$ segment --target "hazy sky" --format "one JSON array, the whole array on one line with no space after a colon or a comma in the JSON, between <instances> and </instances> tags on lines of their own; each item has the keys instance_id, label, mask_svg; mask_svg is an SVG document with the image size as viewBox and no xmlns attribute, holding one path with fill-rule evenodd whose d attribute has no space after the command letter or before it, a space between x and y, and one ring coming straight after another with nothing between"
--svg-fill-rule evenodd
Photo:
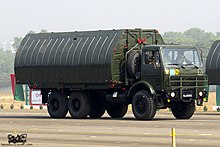
<instances>
[{"instance_id":1,"label":"hazy sky","mask_svg":"<svg viewBox=\"0 0 220 147\"><path fill-rule=\"evenodd\" d=\"M0 0L0 42L12 40L14 36L24 36L28 31L33 30L38 32L42 29L46 29L53 32L60 31L91 30L122 28L157 28L160 32L173 31L184 31L192 27L197 27L214 33L216 32L220 32L220 0L107 0L33 0Z\"/></svg>"}]
</instances>

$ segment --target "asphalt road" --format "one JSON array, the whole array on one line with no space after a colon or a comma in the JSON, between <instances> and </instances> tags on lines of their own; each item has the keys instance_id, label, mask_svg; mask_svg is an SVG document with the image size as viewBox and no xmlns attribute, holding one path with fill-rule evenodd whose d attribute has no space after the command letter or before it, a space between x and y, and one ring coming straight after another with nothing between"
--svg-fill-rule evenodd
<instances>
[{"instance_id":1,"label":"asphalt road","mask_svg":"<svg viewBox=\"0 0 220 147\"><path fill-rule=\"evenodd\" d=\"M216 112L211 113L209 112L196 113L191 120L177 120L172 116L171 112L158 112L154 119L151 121L139 121L134 118L130 111L123 119L110 119L106 113L102 119L73 119L68 116L64 119L51 119L48 115L46 110L0 110L0 146L7 146L7 134L10 133L19 133L17 134L27 133L28 137L26 146L48 146L46 147L74 146L78 147L83 146L124 146L128 147L129 146L169 147L171 146L171 138L170 134L171 128L176 128L176 139L177 147L192 147L196 146L201 147L220 146L220 113Z\"/></svg>"}]
</instances>

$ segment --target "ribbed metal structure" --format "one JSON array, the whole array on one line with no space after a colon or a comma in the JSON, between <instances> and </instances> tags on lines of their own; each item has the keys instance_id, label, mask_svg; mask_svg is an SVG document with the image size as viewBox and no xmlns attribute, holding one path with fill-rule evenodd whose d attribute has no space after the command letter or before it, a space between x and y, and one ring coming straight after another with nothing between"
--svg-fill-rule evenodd
<instances>
[{"instance_id":1,"label":"ribbed metal structure","mask_svg":"<svg viewBox=\"0 0 220 147\"><path fill-rule=\"evenodd\" d=\"M112 80L111 70L112 58L114 49L119 41L119 39L123 32L123 30L108 30L106 31L93 31L77 32L55 33L30 34L26 35L21 44L16 54L15 61L15 71L17 83L29 83L33 82L38 83L43 85L45 84L52 88L51 86L55 83L62 83L69 84L73 83L77 84L84 83L106 83L106 80Z\"/></svg>"},{"instance_id":2,"label":"ribbed metal structure","mask_svg":"<svg viewBox=\"0 0 220 147\"><path fill-rule=\"evenodd\" d=\"M218 40L213 43L211 48L207 57L206 64L206 73L208 76L209 84L212 85L220 85L220 75L219 77L220 73L220 40Z\"/></svg>"}]
</instances>

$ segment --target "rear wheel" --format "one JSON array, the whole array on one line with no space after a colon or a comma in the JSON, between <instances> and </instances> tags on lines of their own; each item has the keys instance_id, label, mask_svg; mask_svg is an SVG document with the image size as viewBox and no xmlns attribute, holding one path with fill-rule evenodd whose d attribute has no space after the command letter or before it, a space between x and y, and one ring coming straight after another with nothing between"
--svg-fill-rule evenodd
<instances>
[{"instance_id":1,"label":"rear wheel","mask_svg":"<svg viewBox=\"0 0 220 147\"><path fill-rule=\"evenodd\" d=\"M107 112L110 117L113 118L121 118L127 113L128 105L124 104L120 104L118 105L109 105L108 109L107 107Z\"/></svg>"},{"instance_id":2,"label":"rear wheel","mask_svg":"<svg viewBox=\"0 0 220 147\"><path fill-rule=\"evenodd\" d=\"M63 94L59 92L54 92L49 96L48 101L47 108L49 115L53 118L64 118L66 115L68 111L67 104L68 104L68 100L66 96Z\"/></svg>"},{"instance_id":3,"label":"rear wheel","mask_svg":"<svg viewBox=\"0 0 220 147\"><path fill-rule=\"evenodd\" d=\"M70 96L68 103L68 107L70 115L74 118L78 118L78 119L82 118L86 118L90 111L90 105L88 97L85 93L79 92L73 92Z\"/></svg>"},{"instance_id":4,"label":"rear wheel","mask_svg":"<svg viewBox=\"0 0 220 147\"><path fill-rule=\"evenodd\" d=\"M188 119L192 117L194 113L195 109L195 102L196 101L192 100L189 102L181 102L183 101L173 102L173 104L171 106L172 114L173 114L175 118L180 119Z\"/></svg>"},{"instance_id":5,"label":"rear wheel","mask_svg":"<svg viewBox=\"0 0 220 147\"><path fill-rule=\"evenodd\" d=\"M144 90L140 90L142 91L137 92L134 96L132 100L132 109L133 113L136 118L136 119L143 120L149 120L153 119L154 115L155 117L156 111L156 105L154 100L150 94L148 94L148 92Z\"/></svg>"}]
</instances>

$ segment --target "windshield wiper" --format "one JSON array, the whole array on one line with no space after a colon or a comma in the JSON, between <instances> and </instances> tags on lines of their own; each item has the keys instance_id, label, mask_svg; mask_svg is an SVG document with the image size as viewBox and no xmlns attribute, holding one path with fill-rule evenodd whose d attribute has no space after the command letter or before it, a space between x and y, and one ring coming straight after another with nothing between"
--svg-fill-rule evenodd
<instances>
[{"instance_id":1,"label":"windshield wiper","mask_svg":"<svg viewBox=\"0 0 220 147\"><path fill-rule=\"evenodd\" d=\"M182 67L184 70L185 68L183 65L175 63L171 63L173 64L167 64L170 65L176 65Z\"/></svg>"},{"instance_id":2,"label":"windshield wiper","mask_svg":"<svg viewBox=\"0 0 220 147\"><path fill-rule=\"evenodd\" d=\"M185 66L192 65L197 69L198 69L198 66L194 65L196 64L188 63L190 64L185 64Z\"/></svg>"}]
</instances>

